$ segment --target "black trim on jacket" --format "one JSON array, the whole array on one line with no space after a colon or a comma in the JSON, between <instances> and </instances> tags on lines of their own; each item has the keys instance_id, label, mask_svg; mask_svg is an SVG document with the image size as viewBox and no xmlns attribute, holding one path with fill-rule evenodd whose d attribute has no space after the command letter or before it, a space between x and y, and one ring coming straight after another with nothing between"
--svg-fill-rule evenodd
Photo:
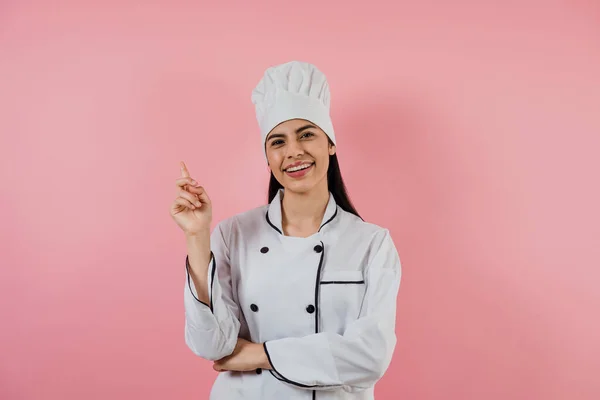
<instances>
[{"instance_id":1,"label":"black trim on jacket","mask_svg":"<svg viewBox=\"0 0 600 400\"><path fill-rule=\"evenodd\" d=\"M212 251L211 252L212 263L211 272L211 277L210 288L211 290L209 298L210 298L210 305L198 299L194 293L191 286L191 280L189 270L191 267L189 263L189 255L186 255L186 267L187 281L189 289L193 297L199 302L203 304L208 307L214 314L213 301L213 297L212 295L215 277L216 269L216 260Z\"/></svg>"},{"instance_id":2,"label":"black trim on jacket","mask_svg":"<svg viewBox=\"0 0 600 400\"><path fill-rule=\"evenodd\" d=\"M269 216L268 208L265 214L266 220L269 225L280 234L283 235L282 231L272 223L269 217ZM325 222L321 225L318 231L319 233L323 227L329 223L337 216L338 211L338 207L336 204L336 208L334 214Z\"/></svg>"}]
</instances>

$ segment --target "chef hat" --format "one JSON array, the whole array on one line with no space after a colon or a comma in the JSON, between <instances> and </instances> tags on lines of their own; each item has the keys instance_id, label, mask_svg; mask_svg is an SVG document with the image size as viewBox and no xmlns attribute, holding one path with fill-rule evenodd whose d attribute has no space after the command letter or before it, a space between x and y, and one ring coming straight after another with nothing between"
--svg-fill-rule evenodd
<instances>
[{"instance_id":1,"label":"chef hat","mask_svg":"<svg viewBox=\"0 0 600 400\"><path fill-rule=\"evenodd\" d=\"M266 70L263 77L252 92L251 101L255 104L257 120L260 128L263 148L268 134L274 127L283 122L292 119L305 119L315 124L325 132L335 145L335 137L332 122L329 115L330 103L330 95L329 86L324 74L313 65L309 63L297 61L292 61L271 67Z\"/></svg>"}]
</instances>

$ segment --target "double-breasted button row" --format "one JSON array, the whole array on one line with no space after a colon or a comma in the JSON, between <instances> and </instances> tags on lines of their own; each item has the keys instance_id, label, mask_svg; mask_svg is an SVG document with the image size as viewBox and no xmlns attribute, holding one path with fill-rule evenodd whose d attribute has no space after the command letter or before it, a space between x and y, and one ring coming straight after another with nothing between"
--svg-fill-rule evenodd
<instances>
[{"instance_id":1,"label":"double-breasted button row","mask_svg":"<svg viewBox=\"0 0 600 400\"><path fill-rule=\"evenodd\" d=\"M306 307L306 311L311 314L315 312L315 306L311 304ZM253 304L250 305L250 309L254 312L258 312L259 309L257 305L253 303Z\"/></svg>"},{"instance_id":2,"label":"double-breasted button row","mask_svg":"<svg viewBox=\"0 0 600 400\"><path fill-rule=\"evenodd\" d=\"M321 245L317 245L314 247L314 251L318 253L320 253L323 251L323 247ZM269 250L269 248L265 246L260 249L260 251L261 253L266 254Z\"/></svg>"}]
</instances>

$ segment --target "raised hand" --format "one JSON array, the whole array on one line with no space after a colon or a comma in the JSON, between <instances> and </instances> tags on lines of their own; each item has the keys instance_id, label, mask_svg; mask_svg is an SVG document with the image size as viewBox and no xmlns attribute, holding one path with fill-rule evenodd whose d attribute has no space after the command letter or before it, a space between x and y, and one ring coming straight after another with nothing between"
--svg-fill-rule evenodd
<instances>
[{"instance_id":1,"label":"raised hand","mask_svg":"<svg viewBox=\"0 0 600 400\"><path fill-rule=\"evenodd\" d=\"M196 181L190 177L190 175L184 162L180 162L181 173L181 177L177 179L175 183L177 188L176 193L177 196L170 208L170 214L179 227L183 230L186 235L191 236L210 231L210 226L212 219L212 204L205 189Z\"/></svg>"}]
</instances>

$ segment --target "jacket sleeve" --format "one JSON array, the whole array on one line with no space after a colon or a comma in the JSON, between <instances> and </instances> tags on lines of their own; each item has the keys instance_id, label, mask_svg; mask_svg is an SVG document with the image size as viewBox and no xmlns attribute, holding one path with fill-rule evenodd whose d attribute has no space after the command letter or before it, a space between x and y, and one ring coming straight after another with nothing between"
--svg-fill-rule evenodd
<instances>
[{"instance_id":1,"label":"jacket sleeve","mask_svg":"<svg viewBox=\"0 0 600 400\"><path fill-rule=\"evenodd\" d=\"M231 354L235 348L240 327L239 308L232 287L232 278L229 251L222 224L217 224L211 235L211 257L208 270L209 304L200 301L189 273L189 262L186 256L186 279L184 291L185 325L185 340L188 347L197 355L205 359L215 361Z\"/></svg>"},{"instance_id":2,"label":"jacket sleeve","mask_svg":"<svg viewBox=\"0 0 600 400\"><path fill-rule=\"evenodd\" d=\"M272 367L271 374L276 378L291 385L312 390L329 390L341 388L350 392L359 391L372 387L383 375L389 366L396 343L395 327L397 295L401 277L401 262L388 230L384 229L380 239L376 242L365 273L365 297L358 319L349 323L343 335L332 332L317 333L297 338L286 338L268 341L263 344Z\"/></svg>"}]
</instances>

